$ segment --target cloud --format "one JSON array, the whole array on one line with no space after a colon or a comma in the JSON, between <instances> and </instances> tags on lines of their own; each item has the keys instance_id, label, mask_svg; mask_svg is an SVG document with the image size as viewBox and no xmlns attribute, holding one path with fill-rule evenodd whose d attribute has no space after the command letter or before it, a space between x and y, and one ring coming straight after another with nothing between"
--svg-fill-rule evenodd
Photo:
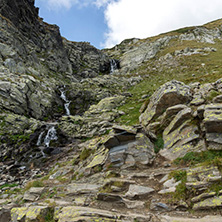
<instances>
[{"instance_id":1,"label":"cloud","mask_svg":"<svg viewBox=\"0 0 222 222\"><path fill-rule=\"evenodd\" d=\"M70 9L73 4L76 4L80 1L78 0L47 0L48 7L51 9L58 9L62 7L67 8L65 9Z\"/></svg>"},{"instance_id":2,"label":"cloud","mask_svg":"<svg viewBox=\"0 0 222 222\"><path fill-rule=\"evenodd\" d=\"M105 7L106 6L110 3L116 0L46 0L47 3L49 8L53 10L55 10L63 8L69 9L73 6L76 5L80 7L85 7L89 5L94 5L99 8L101 7ZM44 0L40 0L42 1Z\"/></svg>"},{"instance_id":3,"label":"cloud","mask_svg":"<svg viewBox=\"0 0 222 222\"><path fill-rule=\"evenodd\" d=\"M200 25L213 20L220 18L222 9L222 0L38 0L46 2L50 10L59 10L64 7L67 10L74 6L80 7L95 6L100 9L103 9L108 32L104 33L105 41L101 43L101 47L109 48L119 43L126 38L144 38L148 37L183 27L189 26Z\"/></svg>"},{"instance_id":4,"label":"cloud","mask_svg":"<svg viewBox=\"0 0 222 222\"><path fill-rule=\"evenodd\" d=\"M105 34L106 40L102 47L111 47L125 39L134 37L143 38L187 26L200 25L215 19L220 18L222 9L222 1L220 0L157 0L120 0L109 2L104 12L109 31Z\"/></svg>"}]
</instances>

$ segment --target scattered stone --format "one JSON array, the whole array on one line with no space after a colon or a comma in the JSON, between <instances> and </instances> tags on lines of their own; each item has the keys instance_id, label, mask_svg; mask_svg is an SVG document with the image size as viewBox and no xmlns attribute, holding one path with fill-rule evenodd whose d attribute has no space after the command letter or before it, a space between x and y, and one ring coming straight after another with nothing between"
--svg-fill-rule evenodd
<instances>
[{"instance_id":1,"label":"scattered stone","mask_svg":"<svg viewBox=\"0 0 222 222\"><path fill-rule=\"evenodd\" d=\"M196 210L208 210L217 208L222 207L222 196L218 196L220 197L214 197L206 199L200 202L194 204L193 209Z\"/></svg>"},{"instance_id":2,"label":"scattered stone","mask_svg":"<svg viewBox=\"0 0 222 222\"><path fill-rule=\"evenodd\" d=\"M35 201L39 199L40 195L44 192L45 188L43 187L32 187L26 192L25 193L23 199L23 200L30 201Z\"/></svg>"},{"instance_id":3,"label":"scattered stone","mask_svg":"<svg viewBox=\"0 0 222 222\"><path fill-rule=\"evenodd\" d=\"M216 195L216 192L212 192L208 193L203 193L197 196L192 198L191 201L192 202L194 203L199 202L204 199L212 197Z\"/></svg>"},{"instance_id":4,"label":"scattered stone","mask_svg":"<svg viewBox=\"0 0 222 222\"><path fill-rule=\"evenodd\" d=\"M46 216L49 211L49 208L46 206L31 206L29 207L14 208L11 210L11 214L12 222L23 221L38 221L42 220L44 221Z\"/></svg>"},{"instance_id":5,"label":"scattered stone","mask_svg":"<svg viewBox=\"0 0 222 222\"><path fill-rule=\"evenodd\" d=\"M86 194L94 193L98 192L101 186L102 185L94 184L89 184L85 183L85 184L72 183L67 186L67 194L69 195Z\"/></svg>"},{"instance_id":6,"label":"scattered stone","mask_svg":"<svg viewBox=\"0 0 222 222\"><path fill-rule=\"evenodd\" d=\"M0 208L0 221L5 222L11 222L11 217L10 210L9 209L5 209L1 207Z\"/></svg>"},{"instance_id":7,"label":"scattered stone","mask_svg":"<svg viewBox=\"0 0 222 222\"><path fill-rule=\"evenodd\" d=\"M214 216L206 216L202 218L198 217L200 218L195 218L179 217L173 217L166 215L162 215L160 221L163 222L178 222L176 221L181 222L220 222L222 219L222 217L220 215Z\"/></svg>"},{"instance_id":8,"label":"scattered stone","mask_svg":"<svg viewBox=\"0 0 222 222\"><path fill-rule=\"evenodd\" d=\"M131 199L138 198L142 198L147 196L153 192L156 191L152 188L138 185L130 185L129 188L128 192L125 195L125 197Z\"/></svg>"},{"instance_id":9,"label":"scattered stone","mask_svg":"<svg viewBox=\"0 0 222 222\"><path fill-rule=\"evenodd\" d=\"M152 200L150 205L150 209L156 211L170 211L171 209L169 206L164 203L158 202L156 200Z\"/></svg>"},{"instance_id":10,"label":"scattered stone","mask_svg":"<svg viewBox=\"0 0 222 222\"><path fill-rule=\"evenodd\" d=\"M65 221L76 221L80 220L93 221L99 220L103 218L105 220L114 221L112 222L118 221L117 219L119 215L116 214L111 212L112 211L107 211L103 210L90 208L85 207L67 206L69 207L60 208L56 208L54 218L60 222Z\"/></svg>"},{"instance_id":11,"label":"scattered stone","mask_svg":"<svg viewBox=\"0 0 222 222\"><path fill-rule=\"evenodd\" d=\"M143 209L145 206L145 202L141 201L134 201L136 200L133 201L123 198L123 200L125 204L128 209Z\"/></svg>"},{"instance_id":12,"label":"scattered stone","mask_svg":"<svg viewBox=\"0 0 222 222\"><path fill-rule=\"evenodd\" d=\"M120 195L108 193L98 193L97 198L97 199L101 201L112 202L123 202L122 197Z\"/></svg>"}]
</instances>

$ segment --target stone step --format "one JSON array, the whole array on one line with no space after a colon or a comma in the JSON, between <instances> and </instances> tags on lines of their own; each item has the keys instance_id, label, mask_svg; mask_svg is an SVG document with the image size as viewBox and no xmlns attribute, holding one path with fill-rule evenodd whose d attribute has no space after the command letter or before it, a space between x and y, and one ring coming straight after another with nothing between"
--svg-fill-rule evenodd
<instances>
[{"instance_id":1,"label":"stone step","mask_svg":"<svg viewBox=\"0 0 222 222\"><path fill-rule=\"evenodd\" d=\"M85 207L81 207L69 206L70 207L65 207L60 209L56 209L55 212L55 220L59 222L75 221L88 222L88 221L93 222L101 221L108 222L135 222L133 221L147 222L152 221L152 215L150 214L145 215L133 214L120 214L116 212L108 211L104 210Z\"/></svg>"}]
</instances>

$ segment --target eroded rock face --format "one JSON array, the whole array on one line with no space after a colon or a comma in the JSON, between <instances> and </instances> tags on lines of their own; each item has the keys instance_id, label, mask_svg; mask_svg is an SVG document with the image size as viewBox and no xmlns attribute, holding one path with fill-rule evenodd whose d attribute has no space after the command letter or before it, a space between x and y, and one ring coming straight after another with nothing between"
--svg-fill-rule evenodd
<instances>
[{"instance_id":1,"label":"eroded rock face","mask_svg":"<svg viewBox=\"0 0 222 222\"><path fill-rule=\"evenodd\" d=\"M165 36L167 37L160 38L156 41L149 43L146 42L146 43L141 44L136 47L132 49L127 51L121 58L120 64L122 72L128 72L136 68L143 62L145 62L152 58L159 52L161 48L165 47L174 36Z\"/></svg>"},{"instance_id":2,"label":"eroded rock face","mask_svg":"<svg viewBox=\"0 0 222 222\"><path fill-rule=\"evenodd\" d=\"M60 123L60 129L67 135L71 137L92 137L95 135L99 135L103 134L109 129L112 124L110 122L114 120L115 118L119 116L119 114L116 108L122 104L124 103L125 97L123 96L119 96L115 97L110 97L103 99L96 105L92 105L89 109L89 110L85 112L83 116L66 116L62 117L62 121Z\"/></svg>"},{"instance_id":3,"label":"eroded rock face","mask_svg":"<svg viewBox=\"0 0 222 222\"><path fill-rule=\"evenodd\" d=\"M161 134L164 142L164 149L160 151L161 155L168 159L173 160L179 157L183 157L187 152L198 152L207 150L221 150L221 110L222 108L220 103L215 103L220 97L220 79L214 83L209 83L201 85L198 82L187 86L177 81L172 81L163 85L152 95L148 107L140 117L140 121L150 138L157 140L157 135Z\"/></svg>"},{"instance_id":4,"label":"eroded rock face","mask_svg":"<svg viewBox=\"0 0 222 222\"><path fill-rule=\"evenodd\" d=\"M191 92L190 87L181 82L173 80L173 81L167 83L160 87L160 89L155 92L152 96L150 100L150 102L147 108L144 113L140 116L140 120L141 124L145 127L154 119L161 115L168 108L175 105L180 104L186 104L190 101L191 97Z\"/></svg>"},{"instance_id":5,"label":"eroded rock face","mask_svg":"<svg viewBox=\"0 0 222 222\"><path fill-rule=\"evenodd\" d=\"M72 81L77 82L76 78L80 79L85 78L91 78L103 74L109 74L110 70L110 58L102 52L89 44L85 42L79 43L69 41L62 38L60 34L59 27L55 25L50 25L42 21L38 16L38 8L35 8L34 1L21 0L15 1L2 0L0 11L0 27L2 31L0 37L0 102L0 108L3 112L6 110L18 114L31 116L38 119L43 119L43 117L50 116L49 112L56 106L60 106L58 96L56 92L58 87ZM72 101L76 100L73 96Z\"/></svg>"}]
</instances>

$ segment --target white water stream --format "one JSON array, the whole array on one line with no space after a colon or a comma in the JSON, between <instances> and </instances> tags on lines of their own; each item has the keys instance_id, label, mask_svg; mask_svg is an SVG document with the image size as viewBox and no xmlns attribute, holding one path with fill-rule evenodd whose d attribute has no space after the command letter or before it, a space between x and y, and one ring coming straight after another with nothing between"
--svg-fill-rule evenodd
<instances>
[{"instance_id":1,"label":"white water stream","mask_svg":"<svg viewBox=\"0 0 222 222\"><path fill-rule=\"evenodd\" d=\"M66 115L69 116L70 114L69 106L71 101L69 101L66 97L64 88L61 88L59 89L61 93L60 98L63 98L61 99L65 102L64 105L66 111Z\"/></svg>"},{"instance_id":2,"label":"white water stream","mask_svg":"<svg viewBox=\"0 0 222 222\"><path fill-rule=\"evenodd\" d=\"M113 74L114 71L117 70L117 64L115 60L113 58L110 62L110 74Z\"/></svg>"}]
</instances>

